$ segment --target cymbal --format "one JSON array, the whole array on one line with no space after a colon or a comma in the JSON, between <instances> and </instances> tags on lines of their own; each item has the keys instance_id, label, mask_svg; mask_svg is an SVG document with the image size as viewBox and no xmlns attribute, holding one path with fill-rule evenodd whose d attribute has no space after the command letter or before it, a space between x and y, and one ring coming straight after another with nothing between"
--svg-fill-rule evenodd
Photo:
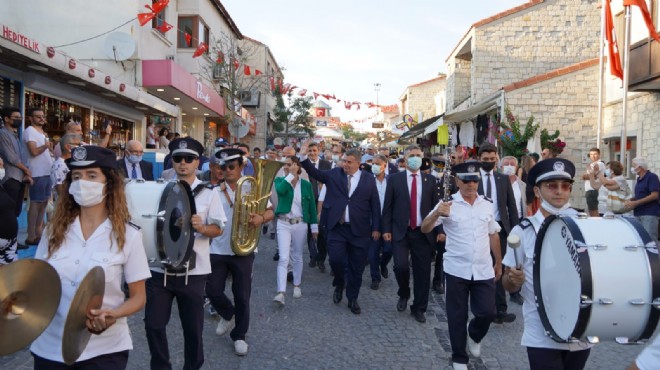
<instances>
[{"instance_id":1,"label":"cymbal","mask_svg":"<svg viewBox=\"0 0 660 370\"><path fill-rule=\"evenodd\" d=\"M36 339L48 326L52 320L58 308L61 296L61 287L59 275L53 267L45 261L34 259L24 259L5 265L0 266L0 334L0 356L11 354L20 350Z\"/></svg>"},{"instance_id":2,"label":"cymbal","mask_svg":"<svg viewBox=\"0 0 660 370\"><path fill-rule=\"evenodd\" d=\"M71 303L63 331L62 346L62 352L64 363L70 365L76 362L86 347L92 335L88 330L86 325L87 315L90 309L101 309L105 288L105 274L103 268L99 266L94 266L86 275L81 282L75 294Z\"/></svg>"}]
</instances>

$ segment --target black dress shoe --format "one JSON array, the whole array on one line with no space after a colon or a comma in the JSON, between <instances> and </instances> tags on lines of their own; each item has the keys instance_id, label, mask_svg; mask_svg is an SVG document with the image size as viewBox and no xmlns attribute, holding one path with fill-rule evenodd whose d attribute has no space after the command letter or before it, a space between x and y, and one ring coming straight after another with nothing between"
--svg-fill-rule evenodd
<instances>
[{"instance_id":1,"label":"black dress shoe","mask_svg":"<svg viewBox=\"0 0 660 370\"><path fill-rule=\"evenodd\" d=\"M348 303L348 309L349 307L352 313L357 315L361 313L361 309L357 301L358 300L350 300Z\"/></svg>"},{"instance_id":2,"label":"black dress shoe","mask_svg":"<svg viewBox=\"0 0 660 370\"><path fill-rule=\"evenodd\" d=\"M524 300L520 293L511 293L510 296L510 301L511 301L519 305L523 305L524 301Z\"/></svg>"},{"instance_id":3,"label":"black dress shoe","mask_svg":"<svg viewBox=\"0 0 660 370\"><path fill-rule=\"evenodd\" d=\"M397 310L400 312L402 312L406 310L407 306L408 298L399 298L398 302L397 303Z\"/></svg>"},{"instance_id":4,"label":"black dress shoe","mask_svg":"<svg viewBox=\"0 0 660 370\"><path fill-rule=\"evenodd\" d=\"M325 273L326 269L324 263L322 262L318 262L318 265L317 263L320 272L323 273Z\"/></svg>"},{"instance_id":5,"label":"black dress shoe","mask_svg":"<svg viewBox=\"0 0 660 370\"><path fill-rule=\"evenodd\" d=\"M379 283L381 282L377 281L372 281L370 287L373 290L378 290L379 288Z\"/></svg>"},{"instance_id":6,"label":"black dress shoe","mask_svg":"<svg viewBox=\"0 0 660 370\"><path fill-rule=\"evenodd\" d=\"M432 289L436 292L440 294L444 294L444 286L441 281L435 281L434 280Z\"/></svg>"},{"instance_id":7,"label":"black dress shoe","mask_svg":"<svg viewBox=\"0 0 660 370\"><path fill-rule=\"evenodd\" d=\"M273 257L273 261L279 261L280 255L279 257L279 252L276 252Z\"/></svg>"},{"instance_id":8,"label":"black dress shoe","mask_svg":"<svg viewBox=\"0 0 660 370\"><path fill-rule=\"evenodd\" d=\"M343 295L343 287L335 287L335 290L333 296L333 302L336 304L341 302Z\"/></svg>"},{"instance_id":9,"label":"black dress shoe","mask_svg":"<svg viewBox=\"0 0 660 370\"><path fill-rule=\"evenodd\" d=\"M386 265L380 267L381 276L386 279L388 278L389 274L389 272Z\"/></svg>"},{"instance_id":10,"label":"black dress shoe","mask_svg":"<svg viewBox=\"0 0 660 370\"><path fill-rule=\"evenodd\" d=\"M417 322L423 323L427 322L426 321L425 313L420 311L411 311L411 314Z\"/></svg>"},{"instance_id":11,"label":"black dress shoe","mask_svg":"<svg viewBox=\"0 0 660 370\"><path fill-rule=\"evenodd\" d=\"M311 269L312 268L316 267L316 261L314 260L310 260L308 265Z\"/></svg>"},{"instance_id":12,"label":"black dress shoe","mask_svg":"<svg viewBox=\"0 0 660 370\"><path fill-rule=\"evenodd\" d=\"M502 312L498 312L496 317L493 321L493 323L499 324L506 323L510 323L516 320L516 315L512 313L504 312L506 311L500 311Z\"/></svg>"}]
</instances>

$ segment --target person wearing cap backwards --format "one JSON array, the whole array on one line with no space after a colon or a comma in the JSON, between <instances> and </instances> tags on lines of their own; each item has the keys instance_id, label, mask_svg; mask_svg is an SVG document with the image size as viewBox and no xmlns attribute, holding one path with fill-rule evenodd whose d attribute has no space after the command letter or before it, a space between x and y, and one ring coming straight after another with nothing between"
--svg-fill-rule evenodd
<instances>
[{"instance_id":1,"label":"person wearing cap backwards","mask_svg":"<svg viewBox=\"0 0 660 370\"><path fill-rule=\"evenodd\" d=\"M495 299L495 281L500 278L502 269L499 237L500 225L495 221L492 203L477 192L480 176L481 163L475 162L458 164L452 168L459 191L452 195L452 201L438 203L423 221L421 231L428 232L437 226L443 225L446 236L446 251L443 256L446 294L445 292L446 309L454 369L467 369L468 357L466 347L474 357L480 357L481 342L487 333L490 325L496 316ZM468 298L474 318L468 322ZM491 257L491 251L495 259L494 267Z\"/></svg>"},{"instance_id":2,"label":"person wearing cap backwards","mask_svg":"<svg viewBox=\"0 0 660 370\"><path fill-rule=\"evenodd\" d=\"M528 358L531 369L580 369L584 368L590 353L590 345L582 342L578 343L562 343L556 342L546 335L535 302L534 293L533 258L537 235L545 218L555 214L569 215L578 213L570 207L569 200L571 194L575 167L571 161L559 158L547 158L533 166L528 174L528 184L533 186L534 193L541 201L541 207L533 216L524 219L516 226L512 230L510 235L517 235L521 240L517 258L520 265L516 267L516 251L508 246L503 262L506 267L502 279L503 287L510 292L518 291L522 288L521 293L524 299L523 307L524 327L521 344L527 347Z\"/></svg>"},{"instance_id":3,"label":"person wearing cap backwards","mask_svg":"<svg viewBox=\"0 0 660 370\"><path fill-rule=\"evenodd\" d=\"M247 255L241 256L234 254L231 247L231 233L227 232L211 240L211 264L212 272L206 287L206 292L212 306L221 317L216 328L216 334L221 336L231 330L230 337L234 343L234 350L237 355L243 356L248 354L248 345L245 341L250 319L250 303L253 267L256 251ZM221 166L225 176L225 182L215 190L220 196L220 206L227 218L227 224L230 229L233 221L234 204L238 201L235 197L238 180L241 178L245 159L241 150L237 148L224 148L214 155L220 159ZM250 213L250 224L259 228L265 223L273 219L272 205L269 204L264 214ZM225 286L229 273L232 277L233 304L225 293ZM244 195L250 191L249 183L245 183L241 191Z\"/></svg>"},{"instance_id":4,"label":"person wearing cap backwards","mask_svg":"<svg viewBox=\"0 0 660 370\"><path fill-rule=\"evenodd\" d=\"M166 330L171 314L172 301L176 298L184 337L184 369L200 369L204 361L202 333L204 320L204 293L207 277L211 272L211 265L209 253L210 238L214 238L222 234L226 219L224 211L221 206L219 194L209 185L201 182L195 175L204 148L200 142L189 137L172 140L169 145L172 156L173 166L178 180L187 183L192 189L195 201L196 214L191 216L190 221L195 233L193 249L194 268L184 271L179 270L175 271L152 267L152 277L146 281L147 299L144 318L147 339L151 355L151 369L167 369L171 367Z\"/></svg>"},{"instance_id":5,"label":"person wearing cap backwards","mask_svg":"<svg viewBox=\"0 0 660 370\"><path fill-rule=\"evenodd\" d=\"M32 343L30 350L34 358L34 369L67 369L71 368L122 369L127 367L128 351L133 348L126 317L140 311L145 303L145 279L151 277L139 227L130 223L130 215L127 207L123 178L118 169L114 151L95 146L83 146L72 149L72 157L65 161L69 169L53 218L46 227L34 257L45 260L55 268L61 280L62 296L55 316L44 332ZM93 335L75 364L68 366L63 363L62 349L63 331L72 300L82 280L90 269L100 265L105 271L105 292L101 309L91 309L87 314L86 327ZM126 300L122 287L122 276L128 284L129 296Z\"/></svg>"}]
</instances>

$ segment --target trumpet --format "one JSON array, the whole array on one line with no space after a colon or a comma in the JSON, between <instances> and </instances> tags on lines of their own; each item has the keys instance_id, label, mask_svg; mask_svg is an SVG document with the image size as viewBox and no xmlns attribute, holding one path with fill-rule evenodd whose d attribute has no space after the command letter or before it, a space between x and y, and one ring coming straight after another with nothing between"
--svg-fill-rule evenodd
<instances>
[{"instance_id":1,"label":"trumpet","mask_svg":"<svg viewBox=\"0 0 660 370\"><path fill-rule=\"evenodd\" d=\"M253 165L254 169L254 177L250 176L243 176L238 180L236 192L231 231L231 248L233 253L240 256L250 255L257 246L261 235L261 226L255 226L249 223L250 219L250 214L254 213L261 214L265 212L267 206L275 176L283 164L279 162L259 159L249 158ZM243 187L244 184L249 184L249 191L244 192Z\"/></svg>"}]
</instances>

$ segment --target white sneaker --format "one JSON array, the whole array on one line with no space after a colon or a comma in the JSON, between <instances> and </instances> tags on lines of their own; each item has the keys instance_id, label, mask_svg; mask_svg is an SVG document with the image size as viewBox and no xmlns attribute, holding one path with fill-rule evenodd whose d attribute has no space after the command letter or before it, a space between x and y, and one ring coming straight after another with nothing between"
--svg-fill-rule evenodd
<instances>
[{"instance_id":1,"label":"white sneaker","mask_svg":"<svg viewBox=\"0 0 660 370\"><path fill-rule=\"evenodd\" d=\"M234 342L235 355L243 356L247 355L248 351L248 344L243 340L238 340Z\"/></svg>"},{"instance_id":2,"label":"white sneaker","mask_svg":"<svg viewBox=\"0 0 660 370\"><path fill-rule=\"evenodd\" d=\"M469 353L473 356L477 358L480 357L481 351L481 345L473 340L468 333L467 336L467 345Z\"/></svg>"},{"instance_id":3,"label":"white sneaker","mask_svg":"<svg viewBox=\"0 0 660 370\"><path fill-rule=\"evenodd\" d=\"M226 333L230 330L234 328L235 324L235 318L233 317L229 320L225 320L224 318L220 318L219 322L216 329L216 334L220 336L224 335Z\"/></svg>"},{"instance_id":4,"label":"white sneaker","mask_svg":"<svg viewBox=\"0 0 660 370\"><path fill-rule=\"evenodd\" d=\"M282 306L286 305L285 304L285 297L284 293L280 292L273 298L273 302L275 302Z\"/></svg>"},{"instance_id":5,"label":"white sneaker","mask_svg":"<svg viewBox=\"0 0 660 370\"><path fill-rule=\"evenodd\" d=\"M300 298L302 295L301 288L299 287L294 287L293 292L293 298Z\"/></svg>"},{"instance_id":6,"label":"white sneaker","mask_svg":"<svg viewBox=\"0 0 660 370\"><path fill-rule=\"evenodd\" d=\"M453 369L456 370L466 370L468 369L467 364L462 364L453 362L452 365Z\"/></svg>"}]
</instances>

